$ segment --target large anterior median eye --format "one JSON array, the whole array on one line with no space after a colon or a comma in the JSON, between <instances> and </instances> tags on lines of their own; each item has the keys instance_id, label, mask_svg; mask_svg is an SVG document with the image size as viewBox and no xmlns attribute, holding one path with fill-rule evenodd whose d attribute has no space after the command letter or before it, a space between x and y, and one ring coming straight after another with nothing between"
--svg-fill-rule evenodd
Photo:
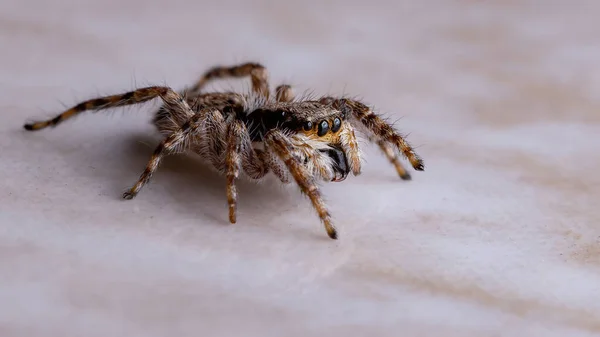
<instances>
[{"instance_id":1,"label":"large anterior median eye","mask_svg":"<svg viewBox=\"0 0 600 337\"><path fill-rule=\"evenodd\" d=\"M329 125L327 120L324 120L320 122L318 126L318 130L317 135L320 137L324 136L329 130Z\"/></svg>"},{"instance_id":2,"label":"large anterior median eye","mask_svg":"<svg viewBox=\"0 0 600 337\"><path fill-rule=\"evenodd\" d=\"M341 126L341 122L340 118L336 117L333 121L333 124L331 130L334 134L335 133L340 130Z\"/></svg>"}]
</instances>

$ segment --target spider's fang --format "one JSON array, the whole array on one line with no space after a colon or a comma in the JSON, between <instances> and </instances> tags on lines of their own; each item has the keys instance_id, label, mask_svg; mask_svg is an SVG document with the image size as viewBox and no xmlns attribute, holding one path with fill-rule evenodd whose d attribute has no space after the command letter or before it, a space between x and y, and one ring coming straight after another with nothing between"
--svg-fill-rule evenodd
<instances>
[{"instance_id":1,"label":"spider's fang","mask_svg":"<svg viewBox=\"0 0 600 337\"><path fill-rule=\"evenodd\" d=\"M331 182L340 182L346 179L350 171L350 169L345 152L339 148L334 147L323 151L333 160L333 164L334 176Z\"/></svg>"}]
</instances>

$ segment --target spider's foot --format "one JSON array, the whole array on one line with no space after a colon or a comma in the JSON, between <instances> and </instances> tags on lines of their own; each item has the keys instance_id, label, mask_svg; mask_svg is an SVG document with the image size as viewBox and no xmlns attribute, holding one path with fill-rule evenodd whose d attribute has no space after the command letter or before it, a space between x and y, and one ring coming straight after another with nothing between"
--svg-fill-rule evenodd
<instances>
[{"instance_id":1,"label":"spider's foot","mask_svg":"<svg viewBox=\"0 0 600 337\"><path fill-rule=\"evenodd\" d=\"M23 125L23 128L28 131L36 131L45 128L50 125L48 122L34 122L32 123L28 123Z\"/></svg>"},{"instance_id":2,"label":"spider's foot","mask_svg":"<svg viewBox=\"0 0 600 337\"><path fill-rule=\"evenodd\" d=\"M415 170L420 171L424 171L424 163L422 159L418 157L415 157L415 158L411 160L411 164Z\"/></svg>"},{"instance_id":3,"label":"spider's foot","mask_svg":"<svg viewBox=\"0 0 600 337\"><path fill-rule=\"evenodd\" d=\"M137 193L130 191L123 193L122 197L126 200L130 200L134 198L137 194Z\"/></svg>"},{"instance_id":4,"label":"spider's foot","mask_svg":"<svg viewBox=\"0 0 600 337\"><path fill-rule=\"evenodd\" d=\"M407 171L399 162L394 162L394 165L398 175L401 179L407 181L412 179L411 175Z\"/></svg>"},{"instance_id":5,"label":"spider's foot","mask_svg":"<svg viewBox=\"0 0 600 337\"><path fill-rule=\"evenodd\" d=\"M229 214L229 220L231 224L235 224L236 222L236 209L235 205L230 205Z\"/></svg>"},{"instance_id":6,"label":"spider's foot","mask_svg":"<svg viewBox=\"0 0 600 337\"><path fill-rule=\"evenodd\" d=\"M336 240L338 239L338 235L337 231L333 226L329 225L327 225L326 228L327 233L330 238L334 240Z\"/></svg>"}]
</instances>

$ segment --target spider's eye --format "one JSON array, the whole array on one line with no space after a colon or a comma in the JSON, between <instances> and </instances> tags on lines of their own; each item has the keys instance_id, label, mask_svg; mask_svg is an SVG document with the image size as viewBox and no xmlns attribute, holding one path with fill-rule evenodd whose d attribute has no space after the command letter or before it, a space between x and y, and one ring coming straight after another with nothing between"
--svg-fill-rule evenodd
<instances>
[{"instance_id":1,"label":"spider's eye","mask_svg":"<svg viewBox=\"0 0 600 337\"><path fill-rule=\"evenodd\" d=\"M329 130L329 125L327 120L324 120L320 122L318 126L318 131L317 133L319 137L321 137L325 135Z\"/></svg>"},{"instance_id":2,"label":"spider's eye","mask_svg":"<svg viewBox=\"0 0 600 337\"><path fill-rule=\"evenodd\" d=\"M310 121L306 121L303 126L303 128L305 131L309 131L312 130L313 126L313 123Z\"/></svg>"},{"instance_id":3,"label":"spider's eye","mask_svg":"<svg viewBox=\"0 0 600 337\"><path fill-rule=\"evenodd\" d=\"M333 126L332 124L331 130L334 134L335 133L341 128L341 121L339 117L336 117L333 121Z\"/></svg>"}]
</instances>

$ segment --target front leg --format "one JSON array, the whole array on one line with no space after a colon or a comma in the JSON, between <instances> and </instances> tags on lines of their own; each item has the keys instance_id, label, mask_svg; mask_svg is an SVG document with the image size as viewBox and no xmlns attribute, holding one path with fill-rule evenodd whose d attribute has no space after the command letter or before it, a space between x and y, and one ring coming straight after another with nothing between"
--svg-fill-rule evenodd
<instances>
[{"instance_id":1,"label":"front leg","mask_svg":"<svg viewBox=\"0 0 600 337\"><path fill-rule=\"evenodd\" d=\"M380 148L395 166L401 178L406 180L411 179L404 174L405 170L398 161L396 156L389 147L388 144L392 145L408 159L415 170L420 171L424 171L424 162L407 141L393 127L372 111L372 109L357 100L345 99L339 99L331 97L323 97L320 101L325 104L330 104L335 108L345 113L351 118L358 122L359 126L366 129L368 138L372 141L377 142Z\"/></svg>"},{"instance_id":2,"label":"front leg","mask_svg":"<svg viewBox=\"0 0 600 337\"><path fill-rule=\"evenodd\" d=\"M302 193L308 196L317 212L325 228L328 235L331 239L337 239L338 235L336 230L332 223L331 217L314 178L302 164L293 155L294 149L293 145L284 134L277 130L269 132L265 137L268 152L273 151L285 164L300 188Z\"/></svg>"},{"instance_id":3,"label":"front leg","mask_svg":"<svg viewBox=\"0 0 600 337\"><path fill-rule=\"evenodd\" d=\"M382 140L375 141L381 150L386 156L391 164L395 167L398 174L402 180L411 180L411 175L400 162L398 157L396 153L389 143Z\"/></svg>"}]
</instances>

